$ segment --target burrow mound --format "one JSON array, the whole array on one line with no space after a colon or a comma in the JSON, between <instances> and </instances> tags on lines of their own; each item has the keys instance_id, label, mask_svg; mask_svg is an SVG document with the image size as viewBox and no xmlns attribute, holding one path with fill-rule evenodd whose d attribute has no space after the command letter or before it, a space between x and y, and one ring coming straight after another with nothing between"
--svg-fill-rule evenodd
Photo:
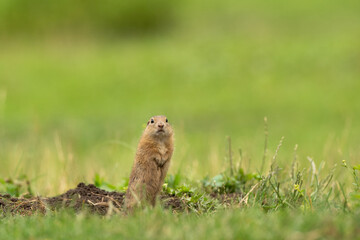
<instances>
[{"instance_id":1,"label":"burrow mound","mask_svg":"<svg viewBox=\"0 0 360 240\"><path fill-rule=\"evenodd\" d=\"M34 213L40 213L44 214L49 211L55 211L61 209L71 209L77 212L84 210L88 210L92 213L103 215L123 212L124 208L124 203L125 193L121 192L109 192L98 188L92 184L79 183L76 188L68 190L68 191L60 195L53 197L42 197L18 198L12 197L8 194L0 195L0 216L10 214L31 215ZM175 212L179 212L186 211L188 207L185 200L180 197L164 193L161 193L159 197L161 206L167 209L171 209ZM209 196L225 205L239 204L243 194L235 193L223 194L213 193Z\"/></svg>"},{"instance_id":2,"label":"burrow mound","mask_svg":"<svg viewBox=\"0 0 360 240\"><path fill-rule=\"evenodd\" d=\"M64 208L67 209L71 209L77 212L86 209L93 213L97 213L101 215L123 212L123 208L125 193L119 192L109 192L98 188L92 184L87 185L83 183L79 183L76 188L70 190L58 196L46 198L44 197L18 198L11 197L9 194L1 195L0 193L0 210L2 210L0 214L10 214L31 215L36 212L45 213L50 210L55 210ZM186 207L185 202L178 197L169 195L162 193L160 196L160 201L164 208L170 208L174 211L183 211Z\"/></svg>"},{"instance_id":3,"label":"burrow mound","mask_svg":"<svg viewBox=\"0 0 360 240\"><path fill-rule=\"evenodd\" d=\"M54 197L43 199L51 209L70 208L76 211L79 211L83 209L87 209L91 211L99 214L104 215L110 211L119 212L122 208L124 200L124 193L116 192L109 192L98 188L92 184L87 185L83 183L79 183L75 189L71 189L63 194Z\"/></svg>"}]
</instances>

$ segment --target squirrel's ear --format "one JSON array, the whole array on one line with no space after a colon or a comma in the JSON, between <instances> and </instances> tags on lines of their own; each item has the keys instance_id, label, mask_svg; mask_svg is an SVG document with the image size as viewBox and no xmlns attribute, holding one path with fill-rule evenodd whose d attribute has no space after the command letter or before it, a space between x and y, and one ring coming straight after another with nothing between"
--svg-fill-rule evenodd
<instances>
[{"instance_id":1,"label":"squirrel's ear","mask_svg":"<svg viewBox=\"0 0 360 240\"><path fill-rule=\"evenodd\" d=\"M149 122L148 120L147 125L149 125L150 121Z\"/></svg>"}]
</instances>

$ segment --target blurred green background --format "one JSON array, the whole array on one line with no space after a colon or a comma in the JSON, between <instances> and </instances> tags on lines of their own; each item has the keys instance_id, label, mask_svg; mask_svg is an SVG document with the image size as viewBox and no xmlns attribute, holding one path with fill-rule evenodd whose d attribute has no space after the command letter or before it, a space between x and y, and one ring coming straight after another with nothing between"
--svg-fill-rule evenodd
<instances>
[{"instance_id":1,"label":"blurred green background","mask_svg":"<svg viewBox=\"0 0 360 240\"><path fill-rule=\"evenodd\" d=\"M227 136L231 136L235 161L239 159L239 148L243 154L243 166L255 172L260 169L264 145L264 117L268 117L269 133L269 149L266 166L268 166L281 136L286 136L277 158L283 167L289 167L293 157L294 146L298 144L298 156L304 167L308 165L307 156L312 157L318 165L323 160L329 168L345 159L350 163L359 163L360 151L360 0L332 1L231 0L215 1L188 0L176 1L155 0L123 1L90 1L0 0L0 176L4 178L25 174L34 181L35 191L42 195L59 193L81 181L91 182L96 172L114 184L129 175L137 143L147 121L152 115L165 114L175 128L176 148L170 173L181 172L194 179L218 173L228 167Z\"/></svg>"}]
</instances>

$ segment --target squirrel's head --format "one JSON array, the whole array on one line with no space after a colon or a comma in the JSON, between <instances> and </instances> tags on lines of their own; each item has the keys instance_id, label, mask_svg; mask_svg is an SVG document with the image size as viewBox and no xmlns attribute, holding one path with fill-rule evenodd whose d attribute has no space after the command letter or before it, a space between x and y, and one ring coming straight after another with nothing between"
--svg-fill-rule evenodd
<instances>
[{"instance_id":1,"label":"squirrel's head","mask_svg":"<svg viewBox=\"0 0 360 240\"><path fill-rule=\"evenodd\" d=\"M151 117L147 124L145 131L145 133L153 137L158 138L164 138L171 137L173 134L173 130L166 117L167 116L153 116L155 117Z\"/></svg>"}]
</instances>

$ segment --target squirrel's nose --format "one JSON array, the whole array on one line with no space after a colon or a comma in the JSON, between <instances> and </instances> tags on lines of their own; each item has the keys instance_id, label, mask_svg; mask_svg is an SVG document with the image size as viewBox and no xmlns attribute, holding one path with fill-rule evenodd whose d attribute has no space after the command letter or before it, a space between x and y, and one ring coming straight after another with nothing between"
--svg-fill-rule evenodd
<instances>
[{"instance_id":1,"label":"squirrel's nose","mask_svg":"<svg viewBox=\"0 0 360 240\"><path fill-rule=\"evenodd\" d=\"M164 126L164 124L163 123L159 123L158 126L159 128L163 128Z\"/></svg>"}]
</instances>

